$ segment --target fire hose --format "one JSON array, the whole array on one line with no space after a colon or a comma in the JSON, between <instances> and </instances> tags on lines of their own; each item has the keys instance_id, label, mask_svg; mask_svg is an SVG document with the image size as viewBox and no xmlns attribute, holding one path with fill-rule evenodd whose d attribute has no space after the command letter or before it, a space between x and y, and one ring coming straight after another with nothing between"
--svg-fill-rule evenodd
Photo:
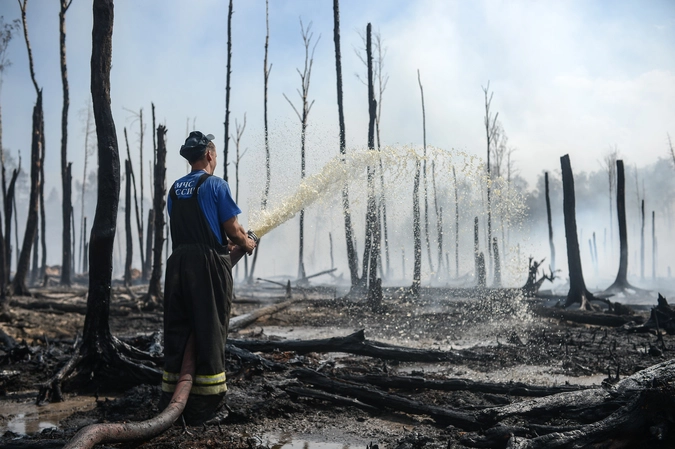
<instances>
[{"instance_id":1,"label":"fire hose","mask_svg":"<svg viewBox=\"0 0 675 449\"><path fill-rule=\"evenodd\" d=\"M168 406L157 416L145 421L133 423L110 423L89 425L79 430L73 438L65 445L63 449L88 449L99 443L114 443L150 439L162 433L171 427L176 420L180 417L186 405L191 389L195 372L195 347L194 334L190 334L183 356L181 369L174 393ZM245 250L237 245L230 254L232 267L244 256ZM259 239L253 231L249 229L248 236L257 243Z\"/></svg>"}]
</instances>

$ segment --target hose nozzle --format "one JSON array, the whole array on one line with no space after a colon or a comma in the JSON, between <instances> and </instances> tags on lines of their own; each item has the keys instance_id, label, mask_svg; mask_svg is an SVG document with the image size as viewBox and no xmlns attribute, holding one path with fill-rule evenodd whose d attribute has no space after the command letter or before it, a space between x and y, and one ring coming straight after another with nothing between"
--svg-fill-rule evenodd
<instances>
[{"instance_id":1,"label":"hose nozzle","mask_svg":"<svg viewBox=\"0 0 675 449\"><path fill-rule=\"evenodd\" d=\"M248 237L252 239L256 244L259 242L259 238L258 237L253 230L249 229L247 232Z\"/></svg>"}]
</instances>

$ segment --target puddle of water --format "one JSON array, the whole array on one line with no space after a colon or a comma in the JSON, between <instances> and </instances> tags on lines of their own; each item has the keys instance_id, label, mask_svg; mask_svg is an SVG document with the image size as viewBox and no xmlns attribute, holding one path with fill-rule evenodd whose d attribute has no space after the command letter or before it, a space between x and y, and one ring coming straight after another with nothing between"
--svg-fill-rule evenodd
<instances>
[{"instance_id":1,"label":"puddle of water","mask_svg":"<svg viewBox=\"0 0 675 449\"><path fill-rule=\"evenodd\" d=\"M318 441L315 440L316 436L310 438L306 436L293 435L293 434L286 432L278 434L267 434L263 437L266 446L272 449L348 449L352 446L348 444L342 443L330 443ZM366 446L363 444L356 444L355 447L361 447Z\"/></svg>"},{"instance_id":2,"label":"puddle of water","mask_svg":"<svg viewBox=\"0 0 675 449\"><path fill-rule=\"evenodd\" d=\"M0 418L0 434L9 431L22 435L38 433L47 428L58 427L60 421L78 411L88 411L96 407L95 397L91 396L78 396L70 397L59 403L51 403L39 406L35 405L35 396L28 397L24 394L19 397L10 396L0 399Z\"/></svg>"}]
</instances>

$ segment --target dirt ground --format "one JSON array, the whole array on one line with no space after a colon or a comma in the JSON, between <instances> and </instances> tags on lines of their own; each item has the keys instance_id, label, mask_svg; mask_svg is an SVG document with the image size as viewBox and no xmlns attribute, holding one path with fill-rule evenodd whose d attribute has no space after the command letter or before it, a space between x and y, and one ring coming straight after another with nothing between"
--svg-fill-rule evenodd
<instances>
[{"instance_id":1,"label":"dirt ground","mask_svg":"<svg viewBox=\"0 0 675 449\"><path fill-rule=\"evenodd\" d=\"M230 412L227 421L220 426L190 427L175 425L161 436L142 444L112 444L105 447L182 448L344 448L348 447L409 448L465 448L462 430L439 423L430 417L379 407L377 412L289 394L285 387L298 383L292 372L298 367L344 374L413 375L433 379L465 378L477 381L502 382L522 382L535 385L598 385L605 380L611 382L673 357L675 337L664 334L662 345L653 333L630 333L631 323L617 327L596 326L540 317L531 311L543 301L489 291L470 298L462 292L444 289L423 289L421 299L412 301L396 289L385 289L383 306L375 312L362 301L338 299L342 293L329 287L293 291L294 304L231 335L232 338L267 340L303 340L344 336L364 328L367 340L414 348L457 352L460 361L427 363L394 361L336 352L299 354L279 351L259 354L270 360L286 364L290 369L276 372L227 356L228 393L225 401ZM158 414L159 385L141 385L126 391L114 391L114 381L78 392L68 391L60 413L41 424L41 411L57 404L34 407L38 386L56 372L72 355L76 335L83 330L86 288L81 286L66 290L55 288L36 290L35 298L11 297L8 308L0 316L0 329L19 343L13 348L0 346L0 447L60 447L81 427L90 423L140 421ZM158 350L148 345L161 338L162 314L160 310L143 311L139 299L145 287L137 286L130 289L115 287L110 322L112 334L124 340L144 346L143 350ZM517 396L464 391L421 390L404 393L419 402L459 410L472 410L524 400ZM241 315L285 299L283 288L260 286L238 289L232 315ZM648 306L636 311L635 321L643 321L650 315Z\"/></svg>"}]
</instances>

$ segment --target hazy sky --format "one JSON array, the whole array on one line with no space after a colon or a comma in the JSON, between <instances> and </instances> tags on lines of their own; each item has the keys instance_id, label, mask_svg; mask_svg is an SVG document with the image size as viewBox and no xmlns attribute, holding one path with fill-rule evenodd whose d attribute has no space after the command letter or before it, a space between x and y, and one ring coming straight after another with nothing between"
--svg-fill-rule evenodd
<instances>
[{"instance_id":1,"label":"hazy sky","mask_svg":"<svg viewBox=\"0 0 675 449\"><path fill-rule=\"evenodd\" d=\"M560 170L559 156L569 153L575 170L596 170L610 145L616 145L627 164L643 165L668 156L667 133L675 137L675 3L671 0L629 1L560 1L342 0L340 7L347 136L349 147L365 147L367 132L367 91L355 75L365 69L353 50L362 46L360 35L370 21L386 45L385 70L390 78L383 99L381 124L383 144L422 144L422 121L417 69L421 71L425 95L428 143L448 150L453 148L484 157L483 87L489 81L494 94L493 104L515 150L516 167L531 184L542 170ZM112 78L112 106L123 155L123 127L128 126L134 159L138 154L138 126L129 110L143 109L146 120L145 160L151 159L150 103L155 102L158 122L168 126L169 178L179 177L186 168L177 151L185 136L187 119L202 131L215 134L219 149L223 141L227 23L227 2L223 0L117 0L115 7ZM317 43L309 97L315 101L308 125L308 173L338 152L332 2L325 0L270 0L269 62L273 65L269 81L269 113L275 163L286 167L285 176L299 176L299 122L282 93L297 103L298 72L304 57L298 18L312 25ZM241 146L249 151L241 163L247 185L260 179L262 155L263 65L265 33L265 2L261 0L234 0L231 127L247 113L247 128ZM30 0L27 17L38 85L44 89L47 160L47 190L60 185L59 162L62 95L59 64L58 1ZM89 64L91 49L92 1L74 0L67 14L67 58L70 87L69 152L75 180L81 179L84 139L82 113L89 99ZM4 75L2 90L3 147L14 155L20 149L25 162L29 155L31 113L36 95L29 77L26 47L20 32L11 43L7 55L12 63ZM0 0L0 12L6 22L21 16L16 0Z\"/></svg>"}]
</instances>

